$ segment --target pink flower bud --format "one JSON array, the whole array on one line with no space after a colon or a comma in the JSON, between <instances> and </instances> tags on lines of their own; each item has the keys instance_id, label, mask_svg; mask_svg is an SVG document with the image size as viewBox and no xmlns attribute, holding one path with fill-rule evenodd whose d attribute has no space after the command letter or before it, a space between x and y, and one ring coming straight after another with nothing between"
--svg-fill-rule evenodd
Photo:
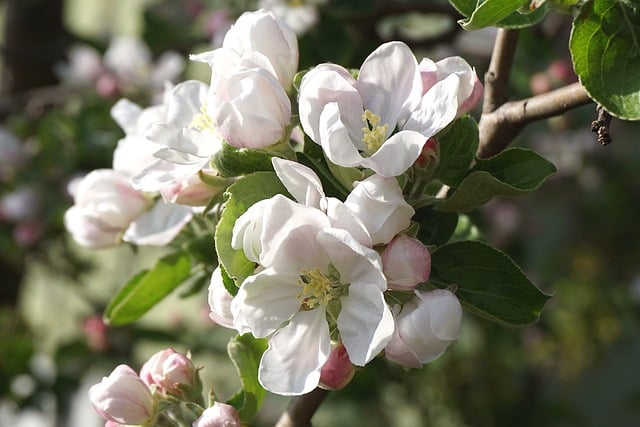
<instances>
[{"instance_id":1,"label":"pink flower bud","mask_svg":"<svg viewBox=\"0 0 640 427\"><path fill-rule=\"evenodd\" d=\"M338 390L344 388L351 380L355 373L355 367L351 362L345 347L341 342L332 351L329 356L329 357L321 369L319 387L330 390Z\"/></svg>"},{"instance_id":2,"label":"pink flower bud","mask_svg":"<svg viewBox=\"0 0 640 427\"><path fill-rule=\"evenodd\" d=\"M431 266L431 260L429 250L418 240L407 235L399 234L387 245L382 254L383 270L388 280L388 287L392 289L403 290L412 290L420 283L428 280Z\"/></svg>"},{"instance_id":3,"label":"pink flower bud","mask_svg":"<svg viewBox=\"0 0 640 427\"><path fill-rule=\"evenodd\" d=\"M394 314L396 321L394 335L385 348L385 355L388 359L409 367L417 368L436 359L445 351L447 347L459 337L462 319L462 308L457 298L451 291L441 289L427 292L415 292L416 297L405 303L399 312Z\"/></svg>"},{"instance_id":4,"label":"pink flower bud","mask_svg":"<svg viewBox=\"0 0 640 427\"><path fill-rule=\"evenodd\" d=\"M416 166L423 168L427 168L435 162L438 162L439 158L439 143L435 137L431 137L427 139L427 140L416 162Z\"/></svg>"},{"instance_id":5,"label":"pink flower bud","mask_svg":"<svg viewBox=\"0 0 640 427\"><path fill-rule=\"evenodd\" d=\"M142 425L152 418L154 411L154 400L148 387L139 377L133 369L126 365L118 365L108 377L104 377L101 382L92 386L89 391L89 398L96 411L107 420L123 424Z\"/></svg>"},{"instance_id":6,"label":"pink flower bud","mask_svg":"<svg viewBox=\"0 0 640 427\"><path fill-rule=\"evenodd\" d=\"M213 406L205 410L202 414L192 425L194 427L241 427L241 421L237 410L233 406L219 402L215 402Z\"/></svg>"},{"instance_id":7,"label":"pink flower bud","mask_svg":"<svg viewBox=\"0 0 640 427\"><path fill-rule=\"evenodd\" d=\"M194 364L186 355L179 353L172 349L168 348L153 355L142 367L140 373L141 379L150 387L155 385L164 393L177 391L181 385L190 387L195 385L196 381L195 377L196 371Z\"/></svg>"}]
</instances>

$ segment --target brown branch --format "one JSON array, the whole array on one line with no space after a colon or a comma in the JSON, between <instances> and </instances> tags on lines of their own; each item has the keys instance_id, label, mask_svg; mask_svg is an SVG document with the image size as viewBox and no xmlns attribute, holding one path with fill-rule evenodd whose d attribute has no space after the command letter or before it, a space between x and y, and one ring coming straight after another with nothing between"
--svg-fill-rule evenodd
<instances>
[{"instance_id":1,"label":"brown branch","mask_svg":"<svg viewBox=\"0 0 640 427\"><path fill-rule=\"evenodd\" d=\"M323 401L325 400L330 391L318 388L317 388L309 393L295 398L290 402L287 408L278 421L275 426L278 427L311 427L311 419Z\"/></svg>"},{"instance_id":2,"label":"brown branch","mask_svg":"<svg viewBox=\"0 0 640 427\"><path fill-rule=\"evenodd\" d=\"M506 89L516 47L519 33L517 30L511 30L502 28L498 30L490 63L484 79L485 86L482 112L485 114L493 112L507 100Z\"/></svg>"},{"instance_id":3,"label":"brown branch","mask_svg":"<svg viewBox=\"0 0 640 427\"><path fill-rule=\"evenodd\" d=\"M479 125L480 143L477 153L477 157L486 158L498 153L508 146L510 142L514 139L527 124L539 120L559 115L569 110L592 102L583 86L579 83L572 84L546 93L522 100L507 102L491 112L482 114Z\"/></svg>"}]
</instances>

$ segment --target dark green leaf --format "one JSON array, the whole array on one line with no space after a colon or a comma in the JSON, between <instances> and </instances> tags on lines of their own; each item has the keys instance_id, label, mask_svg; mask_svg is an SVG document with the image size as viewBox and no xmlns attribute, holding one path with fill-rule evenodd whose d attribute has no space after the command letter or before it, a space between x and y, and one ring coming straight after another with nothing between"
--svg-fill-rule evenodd
<instances>
[{"instance_id":1,"label":"dark green leaf","mask_svg":"<svg viewBox=\"0 0 640 427\"><path fill-rule=\"evenodd\" d=\"M464 115L456 120L439 134L437 137L439 145L439 163L434 174L435 178L448 185L454 187L460 184L462 180L467 173L475 155L479 141L478 126L475 120L470 115Z\"/></svg>"},{"instance_id":2,"label":"dark green leaf","mask_svg":"<svg viewBox=\"0 0 640 427\"><path fill-rule=\"evenodd\" d=\"M487 160L479 160L449 198L435 208L444 212L468 212L485 203L495 196L515 196L524 194L538 188L547 177L556 171L555 166L532 150L520 148L510 148Z\"/></svg>"},{"instance_id":3,"label":"dark green leaf","mask_svg":"<svg viewBox=\"0 0 640 427\"><path fill-rule=\"evenodd\" d=\"M236 336L229 341L227 349L230 357L235 366L241 381L242 389L232 397L227 403L231 404L239 410L241 420L246 421L252 418L259 409L266 392L263 387L259 384L258 377L258 369L261 357L267 347L267 341L264 339L257 339L248 334Z\"/></svg>"},{"instance_id":4,"label":"dark green leaf","mask_svg":"<svg viewBox=\"0 0 640 427\"><path fill-rule=\"evenodd\" d=\"M465 308L480 316L499 323L511 325L524 325L537 320L549 296L542 292L529 280L518 266L505 254L487 244L475 241L463 241L445 245L435 250L431 255L432 264L430 281L439 287L445 288L453 285L457 286L456 294Z\"/></svg>"},{"instance_id":5,"label":"dark green leaf","mask_svg":"<svg viewBox=\"0 0 640 427\"><path fill-rule=\"evenodd\" d=\"M575 70L581 82L591 97L613 115L628 120L640 120L640 8L637 3L633 6L631 2L615 0L591 0L584 4L574 22L570 42L570 48Z\"/></svg>"},{"instance_id":6,"label":"dark green leaf","mask_svg":"<svg viewBox=\"0 0 640 427\"><path fill-rule=\"evenodd\" d=\"M460 21L463 28L467 30L473 30L494 25L501 21L519 9L527 0L486 0L477 6L469 18Z\"/></svg>"},{"instance_id":7,"label":"dark green leaf","mask_svg":"<svg viewBox=\"0 0 640 427\"><path fill-rule=\"evenodd\" d=\"M236 219L242 215L250 206L260 200L268 198L276 194L288 194L274 172L257 172L241 178L228 188L225 194L227 200L217 226L214 239L219 261L224 267L226 271L239 288L242 281L254 272L255 264L247 259L242 250L234 250L231 245L233 229Z\"/></svg>"},{"instance_id":8,"label":"dark green leaf","mask_svg":"<svg viewBox=\"0 0 640 427\"><path fill-rule=\"evenodd\" d=\"M437 212L431 206L417 209L413 218L420 226L417 234L417 238L426 245L434 245L439 246L447 243L455 231L458 220L458 214L450 212Z\"/></svg>"},{"instance_id":9,"label":"dark green leaf","mask_svg":"<svg viewBox=\"0 0 640 427\"><path fill-rule=\"evenodd\" d=\"M105 322L111 325L122 325L135 321L174 290L179 285L190 276L191 263L188 255L184 253L172 253L159 259L150 270L139 273L124 286L112 299L105 310L104 316Z\"/></svg>"}]
</instances>

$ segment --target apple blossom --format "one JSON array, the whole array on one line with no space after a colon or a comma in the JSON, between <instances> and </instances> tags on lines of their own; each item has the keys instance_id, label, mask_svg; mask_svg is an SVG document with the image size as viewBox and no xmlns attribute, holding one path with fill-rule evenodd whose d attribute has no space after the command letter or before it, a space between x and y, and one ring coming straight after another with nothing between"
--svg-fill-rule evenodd
<instances>
[{"instance_id":1,"label":"apple blossom","mask_svg":"<svg viewBox=\"0 0 640 427\"><path fill-rule=\"evenodd\" d=\"M132 188L127 177L110 169L99 169L91 172L84 177L70 183L70 187L75 188L73 196L75 204L65 212L64 219L65 227L71 234L76 242L83 246L97 248L115 245L119 242L124 231L128 228L130 224L148 209L151 203L148 198Z\"/></svg>"},{"instance_id":2,"label":"apple blossom","mask_svg":"<svg viewBox=\"0 0 640 427\"><path fill-rule=\"evenodd\" d=\"M92 386L89 390L89 398L96 411L105 419L122 424L143 425L152 418L155 410L153 397L148 387L140 378L133 369L126 365L118 365L108 377L104 377L101 382Z\"/></svg>"},{"instance_id":3,"label":"apple blossom","mask_svg":"<svg viewBox=\"0 0 640 427\"><path fill-rule=\"evenodd\" d=\"M386 246L381 255L383 266L383 270L388 280L388 285L390 289L403 290L413 290L419 283L428 281L431 267L431 259L429 251L423 243L416 239L403 234L400 234L395 236L391 242Z\"/></svg>"},{"instance_id":4,"label":"apple blossom","mask_svg":"<svg viewBox=\"0 0 640 427\"><path fill-rule=\"evenodd\" d=\"M275 17L273 13L265 10L244 12L236 21L227 32L223 41L222 48L230 50L241 56L246 52L253 52L265 57L271 65L276 77L284 89L288 90L291 86L294 76L298 70L298 60L299 56L297 39L295 34L289 26L281 20Z\"/></svg>"},{"instance_id":5,"label":"apple blossom","mask_svg":"<svg viewBox=\"0 0 640 427\"><path fill-rule=\"evenodd\" d=\"M209 288L208 289L208 302L210 309L210 317L215 323L227 328L233 328L233 316L230 309L232 297L224 286L223 282L222 273L219 265L212 274Z\"/></svg>"},{"instance_id":6,"label":"apple blossom","mask_svg":"<svg viewBox=\"0 0 640 427\"><path fill-rule=\"evenodd\" d=\"M214 402L213 406L205 409L201 416L191 425L194 427L241 427L242 425L238 411L233 406L219 402Z\"/></svg>"},{"instance_id":7,"label":"apple blossom","mask_svg":"<svg viewBox=\"0 0 640 427\"><path fill-rule=\"evenodd\" d=\"M451 291L441 289L426 292L414 291L415 297L404 304L397 313L399 307L395 307L395 330L392 338L385 348L385 357L391 360L409 367L417 368L438 358L447 348L450 344L459 338L462 319L462 308L457 298Z\"/></svg>"},{"instance_id":8,"label":"apple blossom","mask_svg":"<svg viewBox=\"0 0 640 427\"><path fill-rule=\"evenodd\" d=\"M265 203L261 217L262 222L258 228L261 250L259 257L260 268L243 282L231 304L235 327L241 334L249 332L260 338L270 336L268 348L262 356L259 369L259 380L266 389L284 395L294 395L309 392L319 384L321 367L328 359L331 349L330 327L343 342L352 363L362 367L384 348L392 333L393 321L383 296L386 286L379 256L375 251L358 243L347 231L331 227L329 218L319 209L296 203L281 195L276 195ZM239 243L252 239L235 239Z\"/></svg>"},{"instance_id":9,"label":"apple blossom","mask_svg":"<svg viewBox=\"0 0 640 427\"><path fill-rule=\"evenodd\" d=\"M388 243L397 234L409 226L411 217L414 215L415 211L405 200L401 190L395 178L385 178L379 175L373 175L366 179L355 183L355 187L345 200L344 205L353 212L365 225L370 235L373 244Z\"/></svg>"}]
</instances>

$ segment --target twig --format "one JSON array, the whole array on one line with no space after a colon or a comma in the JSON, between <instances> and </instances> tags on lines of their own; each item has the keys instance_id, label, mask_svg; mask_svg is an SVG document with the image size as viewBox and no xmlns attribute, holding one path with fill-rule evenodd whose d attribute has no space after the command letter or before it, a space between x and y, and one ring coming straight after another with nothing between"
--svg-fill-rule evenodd
<instances>
[{"instance_id":1,"label":"twig","mask_svg":"<svg viewBox=\"0 0 640 427\"><path fill-rule=\"evenodd\" d=\"M485 75L485 85L482 111L483 115L494 111L507 100L506 91L508 79L514 56L518 38L519 31L500 28L497 33L493 51L489 67Z\"/></svg>"},{"instance_id":2,"label":"twig","mask_svg":"<svg viewBox=\"0 0 640 427\"><path fill-rule=\"evenodd\" d=\"M295 398L290 402L287 408L274 427L311 427L311 419L320 405L325 400L329 393L327 390L317 388L309 393Z\"/></svg>"},{"instance_id":3,"label":"twig","mask_svg":"<svg viewBox=\"0 0 640 427\"><path fill-rule=\"evenodd\" d=\"M601 105L597 105L597 111L598 115L596 120L591 123L591 131L596 133L597 137L597 141L603 146L605 146L612 142L609 129L612 117Z\"/></svg>"},{"instance_id":4,"label":"twig","mask_svg":"<svg viewBox=\"0 0 640 427\"><path fill-rule=\"evenodd\" d=\"M492 112L483 114L479 123L480 143L477 153L478 158L486 158L501 152L526 125L534 121L556 116L574 108L592 102L583 86L579 83L572 84L546 93L522 100L507 102Z\"/></svg>"}]
</instances>

